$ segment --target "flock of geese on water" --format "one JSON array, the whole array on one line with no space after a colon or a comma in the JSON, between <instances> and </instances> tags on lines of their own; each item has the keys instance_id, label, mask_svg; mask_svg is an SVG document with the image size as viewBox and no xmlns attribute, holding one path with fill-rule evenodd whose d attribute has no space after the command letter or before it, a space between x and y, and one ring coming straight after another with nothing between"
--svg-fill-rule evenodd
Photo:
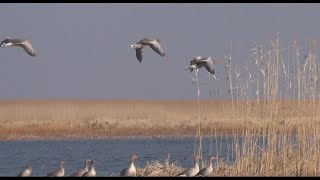
<instances>
[{"instance_id":1,"label":"flock of geese on water","mask_svg":"<svg viewBox=\"0 0 320 180\"><path fill-rule=\"evenodd\" d=\"M143 57L143 47L148 46L163 58L165 55L164 51L160 45L160 39L150 38L144 38L130 47L136 51L136 57L141 64ZM199 162L200 156L194 156L194 166L185 170L176 176L206 176L210 175L213 171L212 162L215 158L214 156L209 157L209 163L203 169L199 170ZM190 61L190 65L185 68L190 70L192 73L195 68L196 74L199 69L204 67L210 74L214 75L215 73L213 63L219 63L219 61L212 59L214 58L208 57L196 56ZM29 40L16 38L6 38L1 42L0 46L4 48L15 47L15 46L23 48L29 55L34 57L37 56L35 49L32 46ZM85 164L84 168L79 170L71 175L72 176L84 177L97 176L93 165L95 161L93 160L85 160ZM120 172L120 176L136 176L136 169L134 165L134 160L138 159L138 155L132 154L130 158L130 162L129 167L124 169ZM60 168L46 175L52 177L60 177L65 175L64 166L64 161L60 161ZM18 176L31 176L32 172L32 166L28 165L23 171L18 174ZM88 164L92 165L91 166L90 171L88 168Z\"/></svg>"},{"instance_id":2,"label":"flock of geese on water","mask_svg":"<svg viewBox=\"0 0 320 180\"><path fill-rule=\"evenodd\" d=\"M214 156L210 156L208 160L207 166L206 166L200 170L199 167L199 159L201 159L202 158L198 155L194 157L194 163L193 167L185 169L184 171L180 172L177 176L191 177L196 176L209 176L212 172L213 174L213 166L212 161L217 158ZM94 177L96 176L96 172L93 165L95 161L87 159L86 161L85 159L85 166L72 174L71 177ZM136 166L135 168L134 161L139 158L136 154L132 154L130 157L130 162L128 167L124 169L120 172L120 176L125 177L133 177L137 176ZM47 174L47 177L63 177L65 174L64 165L64 161L60 161L60 167L54 171ZM19 177L26 177L31 176L32 172L32 166L28 165L25 169L18 174ZM88 164L92 164L91 165L90 171L88 168Z\"/></svg>"}]
</instances>

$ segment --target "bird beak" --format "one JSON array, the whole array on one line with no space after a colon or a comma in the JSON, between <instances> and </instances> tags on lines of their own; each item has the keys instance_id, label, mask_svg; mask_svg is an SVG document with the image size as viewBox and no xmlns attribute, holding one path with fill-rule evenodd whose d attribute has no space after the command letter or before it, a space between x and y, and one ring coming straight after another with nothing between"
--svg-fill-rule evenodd
<instances>
[{"instance_id":1,"label":"bird beak","mask_svg":"<svg viewBox=\"0 0 320 180\"><path fill-rule=\"evenodd\" d=\"M219 63L221 62L217 60L213 60L213 63Z\"/></svg>"}]
</instances>

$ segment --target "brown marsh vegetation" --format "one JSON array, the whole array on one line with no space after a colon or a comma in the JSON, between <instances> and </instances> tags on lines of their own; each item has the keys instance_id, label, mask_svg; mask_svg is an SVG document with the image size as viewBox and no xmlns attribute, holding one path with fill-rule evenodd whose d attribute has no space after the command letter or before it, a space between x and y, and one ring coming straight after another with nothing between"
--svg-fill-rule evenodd
<instances>
[{"instance_id":1,"label":"brown marsh vegetation","mask_svg":"<svg viewBox=\"0 0 320 180\"><path fill-rule=\"evenodd\" d=\"M1 133L0 137L2 140L11 139L23 139L72 138L124 136L155 135L194 135L197 131L197 119L198 115L197 102L193 100L169 101L121 100L13 100L4 101L3 99L0 103L0 129ZM320 122L320 109L317 102L311 103L307 101L303 102L291 101L279 101L273 102L276 107L271 107L277 109L277 115L269 113L263 110L265 106L271 106L262 101L258 102L239 102L234 105L234 113L231 108L232 104L231 101L221 100L217 100L212 103L206 100L200 101L201 111L201 132L204 134L210 134L213 128L217 133L230 134L243 131L245 129L254 129L261 132L263 128L271 128L278 132L289 128L292 133L296 132L300 126L316 128ZM298 103L301 108L297 109Z\"/></svg>"}]
</instances>

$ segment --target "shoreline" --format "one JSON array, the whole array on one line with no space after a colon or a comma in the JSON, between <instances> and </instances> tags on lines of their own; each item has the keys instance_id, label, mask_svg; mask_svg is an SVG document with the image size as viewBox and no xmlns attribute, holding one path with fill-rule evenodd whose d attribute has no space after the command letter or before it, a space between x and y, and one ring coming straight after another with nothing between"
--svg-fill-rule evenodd
<instances>
[{"instance_id":1,"label":"shoreline","mask_svg":"<svg viewBox=\"0 0 320 180\"><path fill-rule=\"evenodd\" d=\"M90 136L77 136L73 135L57 136L45 136L47 137L35 136L30 135L24 136L11 138L11 137L4 138L0 138L0 142L11 142L32 141L78 141L99 140L125 140L136 139L134 140L141 139L141 140L148 139L192 139L196 138L196 134L165 134L167 135L161 134L148 135L150 134L146 135L115 135L107 136L109 135L102 136L98 136L94 135ZM211 138L223 136L230 136L233 134L227 133L217 133L216 135L214 134L202 134L202 138ZM197 138L199 138L198 135Z\"/></svg>"}]
</instances>

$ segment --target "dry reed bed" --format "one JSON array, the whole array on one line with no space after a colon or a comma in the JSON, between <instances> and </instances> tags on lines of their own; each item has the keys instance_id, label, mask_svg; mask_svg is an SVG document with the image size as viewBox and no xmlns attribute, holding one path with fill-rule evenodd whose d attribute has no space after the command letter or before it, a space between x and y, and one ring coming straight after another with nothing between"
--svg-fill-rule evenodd
<instances>
[{"instance_id":1,"label":"dry reed bed","mask_svg":"<svg viewBox=\"0 0 320 180\"><path fill-rule=\"evenodd\" d=\"M38 138L55 138L90 137L101 136L105 137L127 135L194 135L196 131L198 115L196 101L164 101L120 100L27 100L13 101L0 101L0 121L1 139ZM299 102L299 106L304 107L300 112L304 116L298 116L295 109L297 105L295 101L291 102L278 102L278 113L276 117L263 116L263 112L259 106L265 105L262 101L259 103L253 102L249 105L245 102L236 106L233 114L230 108L232 102L224 100L219 100L212 102L204 100L201 103L201 114L200 118L201 126L201 131L205 134L212 134L211 127L218 133L230 133L241 130L244 128L261 128L266 127L279 129L291 126L293 129L302 124L311 123L318 126L320 121L319 116L320 110L318 105L317 114L313 113L315 116L309 116L311 109L308 108L309 102ZM249 111L248 115L243 112Z\"/></svg>"},{"instance_id":2,"label":"dry reed bed","mask_svg":"<svg viewBox=\"0 0 320 180\"><path fill-rule=\"evenodd\" d=\"M231 98L231 102L221 103L222 109L218 110L217 114L221 113L222 127L228 127L231 131L233 135L233 142L228 152L232 152L226 156L233 156L236 161L231 162L217 161L213 175L220 176L319 176L320 172L320 165L319 163L320 151L319 143L320 139L320 120L319 91L317 83L319 71L318 50L315 40L310 40L307 47L299 47L296 41L289 42L288 46L280 47L280 33L277 33L276 37L270 40L267 46L263 39L252 48L252 52L244 65L233 68L233 64L231 60L232 42L231 43L229 54L225 56L228 87L228 93ZM199 112L197 120L201 127L197 133L198 136L207 132L203 129L206 125L214 127L215 131L221 131L221 127L215 122L208 125L203 122L207 117ZM199 84L197 82L198 94L198 98L200 95ZM202 155L201 142L198 149ZM214 106L210 109L214 112Z\"/></svg>"}]
</instances>

